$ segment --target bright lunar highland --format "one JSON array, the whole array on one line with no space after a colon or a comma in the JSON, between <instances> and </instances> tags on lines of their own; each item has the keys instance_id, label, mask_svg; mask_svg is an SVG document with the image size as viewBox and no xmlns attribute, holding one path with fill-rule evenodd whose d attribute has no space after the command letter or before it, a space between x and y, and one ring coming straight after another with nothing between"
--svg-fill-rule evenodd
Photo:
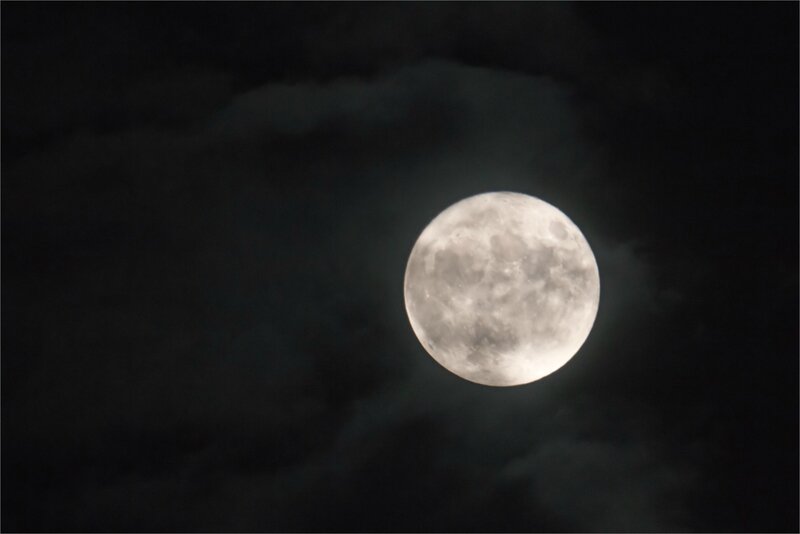
<instances>
[{"instance_id":1,"label":"bright lunar highland","mask_svg":"<svg viewBox=\"0 0 800 534\"><path fill-rule=\"evenodd\" d=\"M406 308L412 328L426 351L446 369L469 381L492 386L513 386L535 381L559 369L578 351L587 338L597 314L600 290L598 267L589 245L577 226L557 208L532 196L508 192L492 192L469 197L447 208L424 229L413 247L405 273L404 291Z\"/></svg>"}]
</instances>

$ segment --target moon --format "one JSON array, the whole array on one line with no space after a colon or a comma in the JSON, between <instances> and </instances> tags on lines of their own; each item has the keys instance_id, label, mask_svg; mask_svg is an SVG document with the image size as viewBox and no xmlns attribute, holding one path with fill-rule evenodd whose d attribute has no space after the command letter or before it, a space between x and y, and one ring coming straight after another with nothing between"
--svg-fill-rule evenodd
<instances>
[{"instance_id":1,"label":"moon","mask_svg":"<svg viewBox=\"0 0 800 534\"><path fill-rule=\"evenodd\" d=\"M544 201L529 195L511 192L490 192L469 197L450 206L433 219L419 236L408 259L404 281L405 306L413 330L425 350L443 367L466 380L490 386L513 386L533 382L552 373L567 363L585 342L596 318L600 292L599 271L592 250L578 227L561 211Z\"/></svg>"}]
</instances>

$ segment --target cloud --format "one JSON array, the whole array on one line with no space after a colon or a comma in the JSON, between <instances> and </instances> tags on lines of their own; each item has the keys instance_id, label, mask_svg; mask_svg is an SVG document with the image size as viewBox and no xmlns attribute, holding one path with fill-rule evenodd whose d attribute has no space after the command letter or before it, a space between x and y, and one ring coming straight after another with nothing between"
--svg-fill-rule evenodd
<instances>
[{"instance_id":1,"label":"cloud","mask_svg":"<svg viewBox=\"0 0 800 534\"><path fill-rule=\"evenodd\" d=\"M525 480L532 497L570 529L604 531L682 531L687 529L687 503L684 499L694 484L695 468L684 461L666 458L659 445L657 435L637 435L640 429L629 415L616 412L613 417L625 422L618 426L611 423L611 414L604 414L593 425L605 424L614 426L621 434L614 436L593 436L581 425L561 433L526 455L512 461L504 468L504 475L513 480Z\"/></svg>"},{"instance_id":2,"label":"cloud","mask_svg":"<svg viewBox=\"0 0 800 534\"><path fill-rule=\"evenodd\" d=\"M372 77L301 83L270 83L230 98L225 104L170 129L136 124L116 132L79 131L18 161L8 172L4 193L11 206L4 215L18 237L4 242L19 294L34 295L18 310L31 332L11 345L31 359L18 364L20 385L4 400L15 415L7 419L20 441L7 453L21 462L10 475L23 490L19 503L37 493L43 514L18 512L16 528L55 528L47 519L69 509L61 524L75 530L252 529L352 530L356 528L406 530L648 529L681 526L662 506L681 508L681 501L664 495L688 483L680 466L650 447L660 429L639 428L641 440L607 436L609 424L622 434L631 429L616 419L621 402L592 387L579 401L566 400L601 357L591 346L558 375L529 388L490 391L450 376L422 351L407 324L402 303L402 277L408 253L422 227L444 207L465 196L489 190L517 190L554 202L583 228L600 262L609 339L632 327L622 319L643 312L655 291L647 266L632 247L605 236L599 215L572 193L596 182L601 152L584 134L570 88L552 79L429 60ZM160 92L187 86L164 82L129 96L148 110ZM565 409L577 414L594 402L604 407L567 423L553 422ZM649 412L627 407L625 417L635 419ZM162 510L162 502L179 502L180 512ZM576 520L567 509L573 501L582 517ZM220 80L215 95L228 91Z\"/></svg>"}]
</instances>

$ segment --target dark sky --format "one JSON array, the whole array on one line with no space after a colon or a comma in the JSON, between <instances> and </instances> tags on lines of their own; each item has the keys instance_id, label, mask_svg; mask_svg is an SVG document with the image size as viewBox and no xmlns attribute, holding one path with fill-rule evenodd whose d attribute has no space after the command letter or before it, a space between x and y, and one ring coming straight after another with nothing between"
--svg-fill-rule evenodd
<instances>
[{"instance_id":1,"label":"dark sky","mask_svg":"<svg viewBox=\"0 0 800 534\"><path fill-rule=\"evenodd\" d=\"M2 3L2 529L14 531L798 531L798 3L639 4L93 3ZM599 314L587 343L567 366L538 382L515 388L480 387L446 372L419 346L405 315L402 284L406 260L418 234L441 209L468 195L508 189L538 196L565 211L584 233L598 259L602 288Z\"/></svg>"}]
</instances>

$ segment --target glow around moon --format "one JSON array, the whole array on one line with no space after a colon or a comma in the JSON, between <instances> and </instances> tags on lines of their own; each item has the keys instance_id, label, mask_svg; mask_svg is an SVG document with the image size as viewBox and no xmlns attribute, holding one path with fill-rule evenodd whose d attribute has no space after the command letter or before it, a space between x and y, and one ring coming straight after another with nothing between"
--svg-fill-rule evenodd
<instances>
[{"instance_id":1,"label":"glow around moon","mask_svg":"<svg viewBox=\"0 0 800 534\"><path fill-rule=\"evenodd\" d=\"M593 254L584 236L568 217L552 205L529 195L506 192L492 192L469 197L447 208L425 228L413 248L406 268L404 290L406 308L412 328L426 351L442 366L464 379L491 386L513 386L535 381L557 370L575 355L587 338L597 314L600 289L598 268Z\"/></svg>"}]
</instances>

